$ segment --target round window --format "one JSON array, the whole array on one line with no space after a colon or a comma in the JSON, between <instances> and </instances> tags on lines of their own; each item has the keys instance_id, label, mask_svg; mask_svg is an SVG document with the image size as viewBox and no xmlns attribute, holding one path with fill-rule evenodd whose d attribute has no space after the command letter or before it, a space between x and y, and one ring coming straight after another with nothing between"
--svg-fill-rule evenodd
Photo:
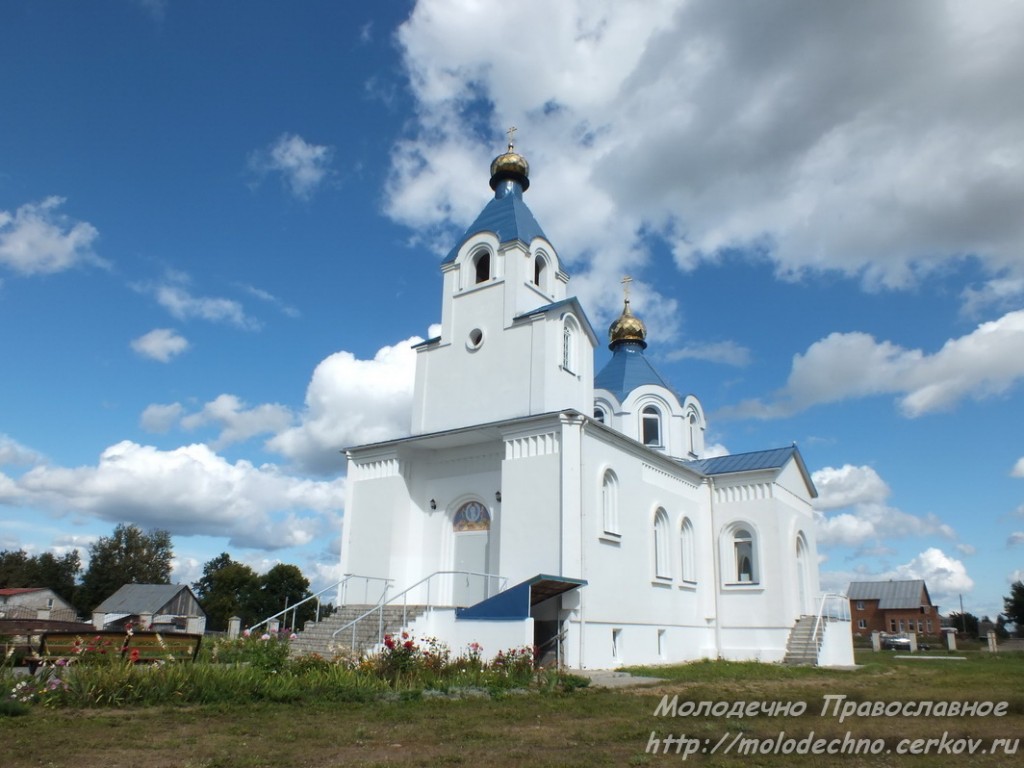
<instances>
[{"instance_id":1,"label":"round window","mask_svg":"<svg viewBox=\"0 0 1024 768\"><path fill-rule=\"evenodd\" d=\"M482 345L483 337L483 332L478 328L474 328L469 334L467 341L467 347L471 350L476 350Z\"/></svg>"}]
</instances>

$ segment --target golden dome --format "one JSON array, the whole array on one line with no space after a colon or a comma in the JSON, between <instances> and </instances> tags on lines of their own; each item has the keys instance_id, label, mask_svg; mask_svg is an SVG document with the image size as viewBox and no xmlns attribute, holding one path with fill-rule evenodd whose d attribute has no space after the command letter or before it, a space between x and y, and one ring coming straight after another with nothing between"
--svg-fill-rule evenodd
<instances>
[{"instance_id":1,"label":"golden dome","mask_svg":"<svg viewBox=\"0 0 1024 768\"><path fill-rule=\"evenodd\" d=\"M497 157L492 161L490 169L491 173L490 187L495 190L499 182L508 179L518 182L524 191L529 188L529 164L523 156L515 152L513 143L509 143L507 152Z\"/></svg>"},{"instance_id":2,"label":"golden dome","mask_svg":"<svg viewBox=\"0 0 1024 768\"><path fill-rule=\"evenodd\" d=\"M624 342L636 342L646 349L646 327L642 320L631 313L630 302L627 297L624 302L624 308L621 315L609 326L609 346L613 348Z\"/></svg>"}]
</instances>

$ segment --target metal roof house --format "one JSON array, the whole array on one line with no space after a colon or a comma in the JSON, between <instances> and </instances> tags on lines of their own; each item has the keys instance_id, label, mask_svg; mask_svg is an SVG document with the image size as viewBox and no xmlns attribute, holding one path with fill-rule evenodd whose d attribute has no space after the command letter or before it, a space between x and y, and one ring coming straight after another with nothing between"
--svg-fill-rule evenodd
<instances>
[{"instance_id":1,"label":"metal roof house","mask_svg":"<svg viewBox=\"0 0 1024 768\"><path fill-rule=\"evenodd\" d=\"M926 584L923 580L892 580L875 582L851 582L847 591L855 633L868 634L874 631L898 634L913 632L930 635L940 633L938 606L932 603Z\"/></svg>"},{"instance_id":2,"label":"metal roof house","mask_svg":"<svg viewBox=\"0 0 1024 768\"><path fill-rule=\"evenodd\" d=\"M0 588L0 619L38 619L64 621L77 621L76 609L49 588L35 587L23 587L21 588Z\"/></svg>"},{"instance_id":3,"label":"metal roof house","mask_svg":"<svg viewBox=\"0 0 1024 768\"><path fill-rule=\"evenodd\" d=\"M105 600L93 612L93 625L98 629L109 629L120 628L130 622L140 628L158 631L178 631L202 634L205 630L206 615L191 589L186 585L126 584Z\"/></svg>"}]
</instances>

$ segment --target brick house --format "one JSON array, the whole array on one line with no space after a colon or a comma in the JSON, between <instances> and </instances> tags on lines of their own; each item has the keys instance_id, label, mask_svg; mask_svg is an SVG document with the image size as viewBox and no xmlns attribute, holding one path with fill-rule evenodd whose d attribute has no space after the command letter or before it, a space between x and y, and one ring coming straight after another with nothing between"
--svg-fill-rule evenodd
<instances>
[{"instance_id":1,"label":"brick house","mask_svg":"<svg viewBox=\"0 0 1024 768\"><path fill-rule=\"evenodd\" d=\"M847 591L854 634L867 635L875 631L891 634L915 633L925 635L938 635L941 631L938 607L932 603L925 582L921 580L891 581L877 582L851 582Z\"/></svg>"}]
</instances>

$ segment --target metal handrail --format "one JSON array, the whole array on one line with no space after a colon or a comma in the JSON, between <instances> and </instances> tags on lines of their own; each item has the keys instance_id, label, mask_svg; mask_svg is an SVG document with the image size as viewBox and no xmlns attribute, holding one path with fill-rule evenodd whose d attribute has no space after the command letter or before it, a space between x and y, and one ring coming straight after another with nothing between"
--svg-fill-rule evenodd
<instances>
[{"instance_id":1,"label":"metal handrail","mask_svg":"<svg viewBox=\"0 0 1024 768\"><path fill-rule=\"evenodd\" d=\"M318 600L317 615L317 621L319 621L319 597L330 590L338 590L339 595L343 594L343 589L347 591L347 585L350 580L362 579L366 582L373 581L383 581L385 585L380 599L383 600L392 581L382 577L374 577L351 574L346 574L343 579L336 582L271 616L249 627L250 632L265 624L269 626L270 622L291 612L293 616L292 628L295 629L294 625L297 615L297 609L304 604L314 599Z\"/></svg>"},{"instance_id":2,"label":"metal handrail","mask_svg":"<svg viewBox=\"0 0 1024 768\"><path fill-rule=\"evenodd\" d=\"M408 611L408 595L414 590L425 584L427 585L427 596L426 603L428 610L433 608L430 598L431 582L437 576L459 575L485 577L486 595L485 599L491 597L490 586L492 579L499 579L498 588L494 594L504 591L507 585L507 578L496 574L468 571L436 571L421 579L405 589L386 600L382 600L359 616L336 630L332 633L332 640L341 633L351 628L352 632L351 646L355 649L356 641L356 626L362 621L378 611L378 638L380 643L383 633L383 610L386 606L391 605L401 597L403 602L402 626L406 626Z\"/></svg>"},{"instance_id":3,"label":"metal handrail","mask_svg":"<svg viewBox=\"0 0 1024 768\"><path fill-rule=\"evenodd\" d=\"M805 641L805 654L811 642L814 642L817 647L817 640L819 629L822 623L823 619L842 621L850 621L849 608L848 599L843 595L835 593L823 593L819 602L819 607L815 618L815 622L811 633ZM840 615L834 615L830 612L827 616L825 610L828 603L838 604L843 608L837 613Z\"/></svg>"}]
</instances>

